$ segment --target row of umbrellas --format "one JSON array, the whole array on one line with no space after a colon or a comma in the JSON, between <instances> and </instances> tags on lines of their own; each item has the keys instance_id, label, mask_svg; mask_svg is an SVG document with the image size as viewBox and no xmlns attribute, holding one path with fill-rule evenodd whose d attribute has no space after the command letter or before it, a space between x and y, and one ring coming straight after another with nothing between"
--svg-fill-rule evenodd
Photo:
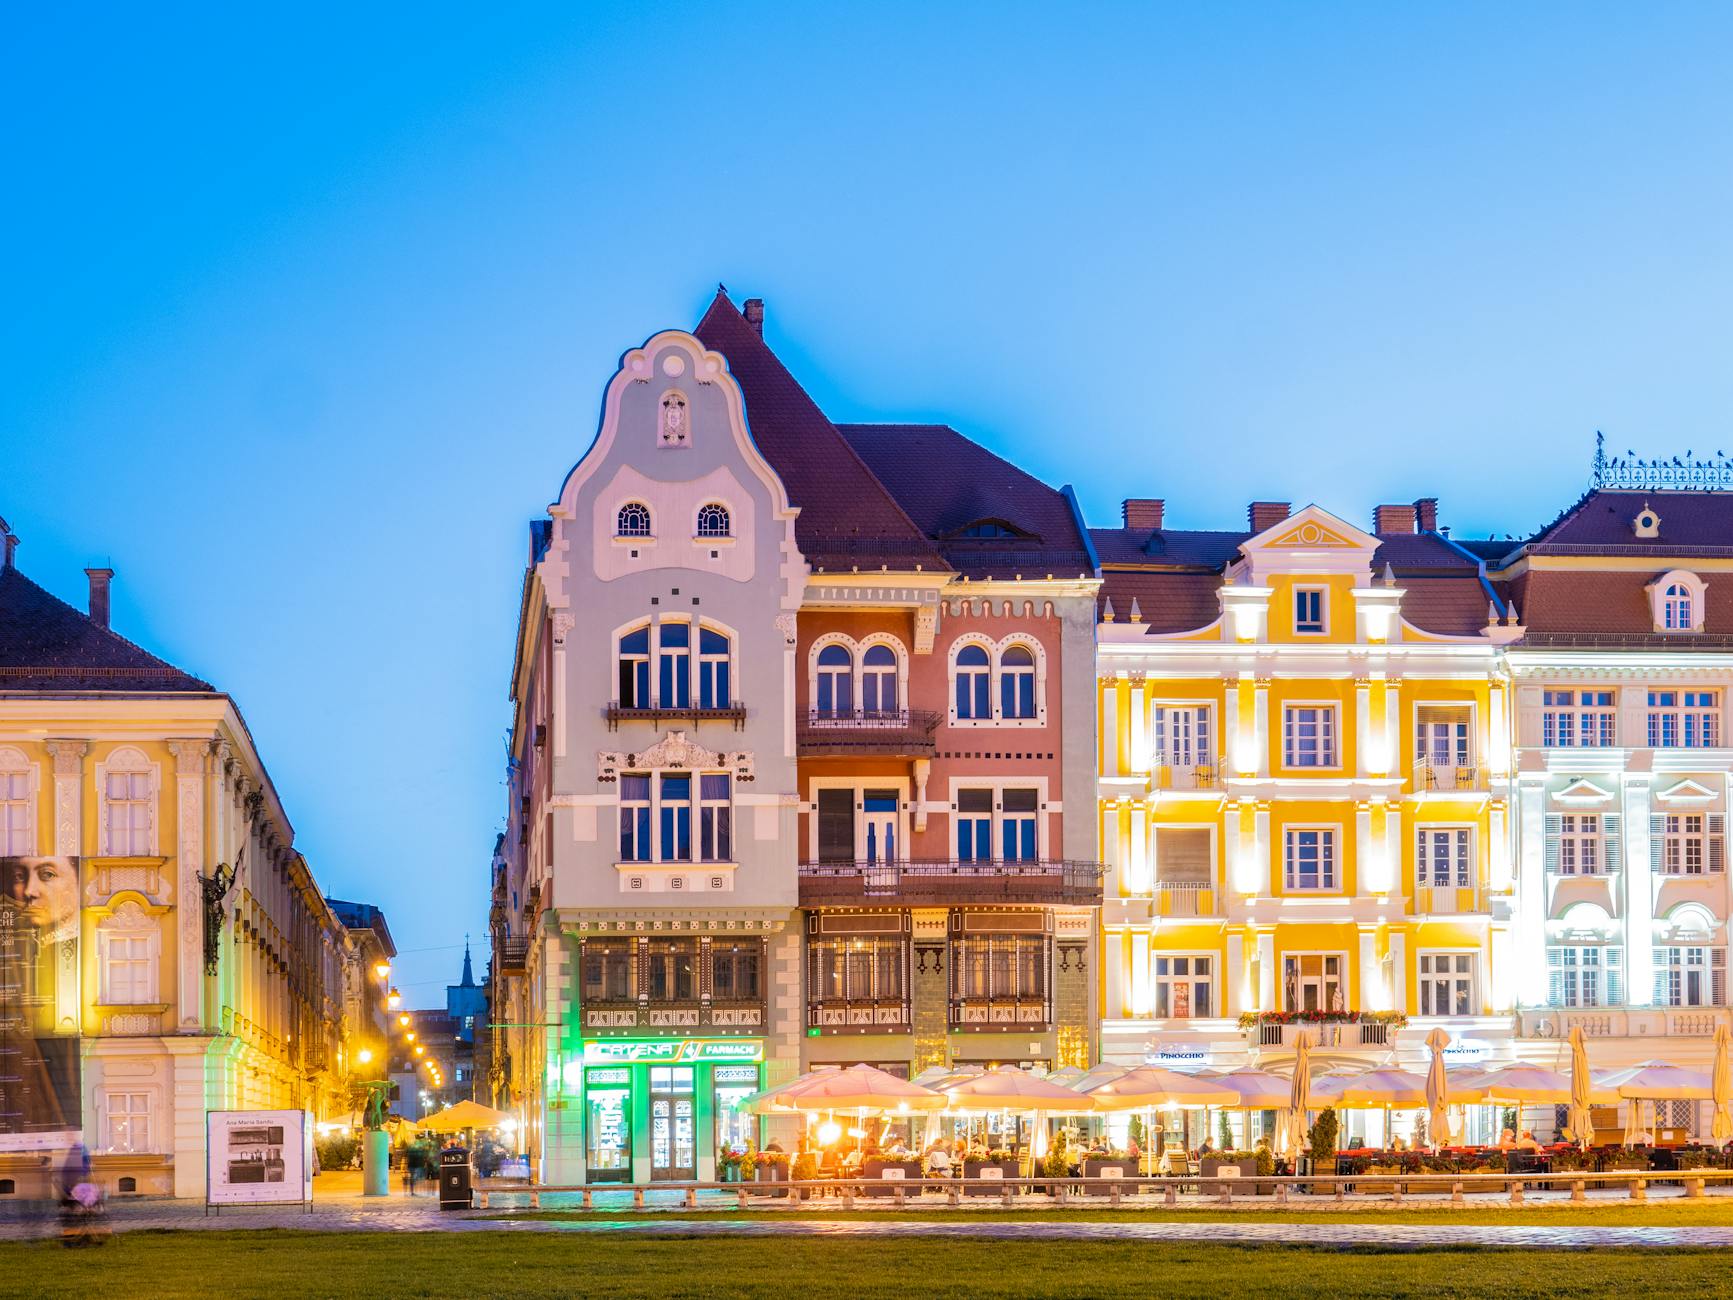
<instances>
[{"instance_id":1,"label":"row of umbrellas","mask_svg":"<svg viewBox=\"0 0 1733 1300\"><path fill-rule=\"evenodd\" d=\"M1312 1075L1309 1038L1301 1034L1291 1077L1249 1067L1217 1075L1188 1074L1151 1065L1128 1068L1100 1065L1086 1071L1070 1066L1042 1078L1010 1065L991 1070L935 1067L908 1081L871 1066L824 1067L753 1095L743 1104L756 1113L847 1111L908 1113L945 1111L1066 1114L1107 1113L1193 1107L1282 1111L1277 1145L1290 1150L1299 1148L1307 1111L1330 1107L1428 1110L1435 1141L1449 1140L1451 1107L1476 1104L1550 1104L1571 1106L1570 1130L1586 1145L1591 1131L1589 1107L1626 1101L1709 1100L1716 1102L1712 1136L1718 1141L1733 1135L1733 1069L1729 1062L1729 1034L1724 1026L1716 1031L1714 1070L1706 1072L1655 1062L1613 1073L1591 1073L1580 1030L1571 1031L1572 1068L1569 1074L1521 1064L1486 1071L1448 1070L1443 1059L1449 1036L1439 1029L1428 1038L1432 1064L1425 1076L1393 1068L1374 1069L1355 1076ZM1635 1136L1638 1107L1632 1106L1626 1135Z\"/></svg>"}]
</instances>

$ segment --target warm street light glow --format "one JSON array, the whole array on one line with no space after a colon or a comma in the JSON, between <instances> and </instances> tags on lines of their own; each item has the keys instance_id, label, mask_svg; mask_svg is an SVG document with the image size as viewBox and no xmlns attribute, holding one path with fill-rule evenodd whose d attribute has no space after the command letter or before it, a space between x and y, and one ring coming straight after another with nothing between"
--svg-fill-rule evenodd
<instances>
[{"instance_id":1,"label":"warm street light glow","mask_svg":"<svg viewBox=\"0 0 1733 1300\"><path fill-rule=\"evenodd\" d=\"M401 1026L408 1026L411 1022L411 1017L407 1012L399 1015L399 1022Z\"/></svg>"},{"instance_id":2,"label":"warm street light glow","mask_svg":"<svg viewBox=\"0 0 1733 1300\"><path fill-rule=\"evenodd\" d=\"M388 1010L396 1011L400 1008L402 1000L400 994L393 990L388 996L387 1001Z\"/></svg>"},{"instance_id":3,"label":"warm street light glow","mask_svg":"<svg viewBox=\"0 0 1733 1300\"><path fill-rule=\"evenodd\" d=\"M373 1055L370 1049L362 1048L356 1053L356 1059L359 1064L365 1065L370 1063L373 1059Z\"/></svg>"},{"instance_id":4,"label":"warm street light glow","mask_svg":"<svg viewBox=\"0 0 1733 1300\"><path fill-rule=\"evenodd\" d=\"M820 1144L824 1146L829 1146L837 1142L842 1135L842 1130L840 1125L834 1121L826 1121L818 1127L817 1134Z\"/></svg>"},{"instance_id":5,"label":"warm street light glow","mask_svg":"<svg viewBox=\"0 0 1733 1300\"><path fill-rule=\"evenodd\" d=\"M425 1054L425 1047L419 1045L414 1048L416 1056L421 1056Z\"/></svg>"},{"instance_id":6,"label":"warm street light glow","mask_svg":"<svg viewBox=\"0 0 1733 1300\"><path fill-rule=\"evenodd\" d=\"M391 973L391 966L387 963L382 962L375 965L375 974L382 980L387 980Z\"/></svg>"},{"instance_id":7,"label":"warm street light glow","mask_svg":"<svg viewBox=\"0 0 1733 1300\"><path fill-rule=\"evenodd\" d=\"M406 1034L406 1040L412 1042L416 1039L416 1035L412 1030Z\"/></svg>"}]
</instances>

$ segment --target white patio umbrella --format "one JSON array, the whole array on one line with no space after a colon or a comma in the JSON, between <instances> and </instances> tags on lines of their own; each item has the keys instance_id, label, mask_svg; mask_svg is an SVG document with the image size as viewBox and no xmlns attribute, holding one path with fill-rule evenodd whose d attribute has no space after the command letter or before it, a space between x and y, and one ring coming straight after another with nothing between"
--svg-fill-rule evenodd
<instances>
[{"instance_id":1,"label":"white patio umbrella","mask_svg":"<svg viewBox=\"0 0 1733 1300\"><path fill-rule=\"evenodd\" d=\"M1619 1095L1631 1102L1625 1130L1626 1144L1634 1143L1641 1132L1641 1106L1644 1101L1705 1099L1712 1097L1712 1082L1710 1076L1703 1072L1651 1061L1621 1076L1618 1086Z\"/></svg>"},{"instance_id":2,"label":"white patio umbrella","mask_svg":"<svg viewBox=\"0 0 1733 1300\"><path fill-rule=\"evenodd\" d=\"M1717 1025L1714 1037L1714 1061L1711 1083L1711 1096L1713 1104L1711 1139L1718 1144L1733 1136L1733 1119L1729 1115L1729 1105L1733 1103L1733 1063L1730 1059L1730 1036L1726 1024Z\"/></svg>"},{"instance_id":3,"label":"white patio umbrella","mask_svg":"<svg viewBox=\"0 0 1733 1300\"><path fill-rule=\"evenodd\" d=\"M1447 1145L1452 1137L1449 1113L1449 1079L1443 1052L1450 1042L1449 1033L1440 1027L1433 1030L1425 1040L1432 1054L1425 1084L1425 1090L1429 1121L1429 1134L1434 1148Z\"/></svg>"},{"instance_id":4,"label":"white patio umbrella","mask_svg":"<svg viewBox=\"0 0 1733 1300\"><path fill-rule=\"evenodd\" d=\"M1580 1026L1573 1026L1569 1034L1572 1060L1569 1129L1580 1148L1586 1150L1593 1138L1591 1108L1594 1083L1590 1067L1583 1034Z\"/></svg>"},{"instance_id":5,"label":"white patio umbrella","mask_svg":"<svg viewBox=\"0 0 1733 1300\"><path fill-rule=\"evenodd\" d=\"M738 1108L745 1112L758 1115L786 1115L796 1113L794 1108L779 1099L799 1090L812 1080L822 1074L839 1072L840 1066L829 1065L820 1067L785 1082L762 1089L743 1098L738 1104Z\"/></svg>"},{"instance_id":6,"label":"white patio umbrella","mask_svg":"<svg viewBox=\"0 0 1733 1300\"><path fill-rule=\"evenodd\" d=\"M1279 1118L1277 1135L1279 1153L1286 1158L1296 1157L1301 1145L1309 1101L1312 1095L1311 1062L1312 1037L1302 1031L1296 1035L1295 1043L1296 1053L1287 1107Z\"/></svg>"},{"instance_id":7,"label":"white patio umbrella","mask_svg":"<svg viewBox=\"0 0 1733 1300\"><path fill-rule=\"evenodd\" d=\"M1215 1076L1211 1082L1232 1090L1239 1096L1238 1108L1244 1110L1278 1110L1289 1104L1292 1088L1291 1080L1281 1075L1252 1068L1245 1068Z\"/></svg>"},{"instance_id":8,"label":"white patio umbrella","mask_svg":"<svg viewBox=\"0 0 1733 1300\"><path fill-rule=\"evenodd\" d=\"M1035 1076L1014 1066L1002 1066L975 1076L944 1082L936 1089L949 1098L952 1107L960 1109L1026 1113L1037 1111L1061 1111L1088 1112L1095 1109L1091 1100L1066 1087Z\"/></svg>"},{"instance_id":9,"label":"white patio umbrella","mask_svg":"<svg viewBox=\"0 0 1733 1300\"><path fill-rule=\"evenodd\" d=\"M1425 1077L1406 1071L1386 1068L1373 1070L1349 1079L1340 1092L1339 1100L1342 1106L1364 1108L1422 1108L1428 1106L1427 1083Z\"/></svg>"},{"instance_id":10,"label":"white patio umbrella","mask_svg":"<svg viewBox=\"0 0 1733 1300\"><path fill-rule=\"evenodd\" d=\"M1076 1081L1084 1077L1087 1071L1077 1066L1066 1066L1050 1072L1044 1077L1049 1081L1068 1087L1073 1086Z\"/></svg>"},{"instance_id":11,"label":"white patio umbrella","mask_svg":"<svg viewBox=\"0 0 1733 1300\"><path fill-rule=\"evenodd\" d=\"M1128 1072L1128 1068L1103 1063L1099 1063L1091 1067L1075 1080L1065 1085L1081 1093L1086 1093L1099 1084L1120 1078Z\"/></svg>"},{"instance_id":12,"label":"white patio umbrella","mask_svg":"<svg viewBox=\"0 0 1733 1300\"><path fill-rule=\"evenodd\" d=\"M1144 1111L1146 1140L1150 1136L1151 1112L1156 1109L1235 1105L1238 1094L1214 1081L1151 1065L1144 1065L1125 1072L1121 1076L1096 1085L1084 1094L1098 1111L1112 1113L1131 1111ZM1150 1151L1142 1153L1144 1161L1152 1159L1154 1142L1149 1141Z\"/></svg>"},{"instance_id":13,"label":"white patio umbrella","mask_svg":"<svg viewBox=\"0 0 1733 1300\"><path fill-rule=\"evenodd\" d=\"M802 1082L800 1087L776 1094L779 1101L801 1112L840 1110L877 1113L938 1110L945 1107L947 1100L943 1094L865 1064L835 1071L820 1073Z\"/></svg>"}]
</instances>

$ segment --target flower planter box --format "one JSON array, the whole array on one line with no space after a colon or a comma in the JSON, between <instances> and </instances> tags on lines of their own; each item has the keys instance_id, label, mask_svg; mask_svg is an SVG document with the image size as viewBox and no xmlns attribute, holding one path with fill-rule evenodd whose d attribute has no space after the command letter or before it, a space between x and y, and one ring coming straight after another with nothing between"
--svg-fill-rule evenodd
<instances>
[{"instance_id":1,"label":"flower planter box","mask_svg":"<svg viewBox=\"0 0 1733 1300\"><path fill-rule=\"evenodd\" d=\"M1117 1183L1122 1193L1136 1194L1138 1181L1148 1181L1139 1171L1139 1160L1131 1157L1090 1157L1083 1162L1082 1175L1088 1179L1100 1179L1107 1183ZM1094 1193L1096 1189L1089 1187L1088 1192ZM1109 1190L1104 1186L1103 1191Z\"/></svg>"},{"instance_id":2,"label":"flower planter box","mask_svg":"<svg viewBox=\"0 0 1733 1300\"><path fill-rule=\"evenodd\" d=\"M911 1184L907 1190L919 1194L922 1172L919 1160L891 1160L874 1158L863 1162L861 1177L867 1180L899 1180ZM888 1197L894 1195L896 1188L889 1186L875 1186L870 1184L862 1188L864 1195Z\"/></svg>"},{"instance_id":3,"label":"flower planter box","mask_svg":"<svg viewBox=\"0 0 1733 1300\"><path fill-rule=\"evenodd\" d=\"M1002 1194L1002 1189L997 1185L1006 1179L1015 1179L1018 1175L1018 1163L1013 1160L991 1161L980 1161L966 1160L963 1172L965 1183L963 1191L966 1195L996 1196Z\"/></svg>"},{"instance_id":4,"label":"flower planter box","mask_svg":"<svg viewBox=\"0 0 1733 1300\"><path fill-rule=\"evenodd\" d=\"M753 1181L761 1183L774 1182L788 1182L790 1177L788 1164L778 1164L766 1165L761 1163L755 1165L753 1177Z\"/></svg>"},{"instance_id":5,"label":"flower planter box","mask_svg":"<svg viewBox=\"0 0 1733 1300\"><path fill-rule=\"evenodd\" d=\"M1204 1156L1200 1162L1200 1176L1206 1183L1205 1191L1220 1195L1225 1190L1238 1194L1251 1194L1268 1195L1273 1193L1273 1184L1256 1182L1257 1162L1255 1156L1232 1159L1216 1156ZM1235 1171L1224 1178L1218 1172L1225 1169Z\"/></svg>"}]
</instances>

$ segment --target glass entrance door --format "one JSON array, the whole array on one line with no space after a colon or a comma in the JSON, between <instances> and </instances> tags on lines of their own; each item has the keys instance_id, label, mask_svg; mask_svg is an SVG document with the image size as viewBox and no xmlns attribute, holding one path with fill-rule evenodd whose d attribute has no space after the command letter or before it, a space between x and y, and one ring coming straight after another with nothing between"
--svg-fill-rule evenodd
<instances>
[{"instance_id":1,"label":"glass entrance door","mask_svg":"<svg viewBox=\"0 0 1733 1300\"><path fill-rule=\"evenodd\" d=\"M626 1068L593 1068L586 1072L585 1101L585 1131L587 1178L591 1183L630 1182L632 1159L631 1132L631 1071Z\"/></svg>"},{"instance_id":2,"label":"glass entrance door","mask_svg":"<svg viewBox=\"0 0 1733 1300\"><path fill-rule=\"evenodd\" d=\"M867 789L863 793L864 835L864 857L867 862L888 863L896 861L899 856L897 838L898 812L899 799L896 791Z\"/></svg>"},{"instance_id":3,"label":"glass entrance door","mask_svg":"<svg viewBox=\"0 0 1733 1300\"><path fill-rule=\"evenodd\" d=\"M696 1178L696 1118L694 1100L694 1068L690 1066L652 1067L650 1071L651 1105L652 1180L691 1180Z\"/></svg>"}]
</instances>

